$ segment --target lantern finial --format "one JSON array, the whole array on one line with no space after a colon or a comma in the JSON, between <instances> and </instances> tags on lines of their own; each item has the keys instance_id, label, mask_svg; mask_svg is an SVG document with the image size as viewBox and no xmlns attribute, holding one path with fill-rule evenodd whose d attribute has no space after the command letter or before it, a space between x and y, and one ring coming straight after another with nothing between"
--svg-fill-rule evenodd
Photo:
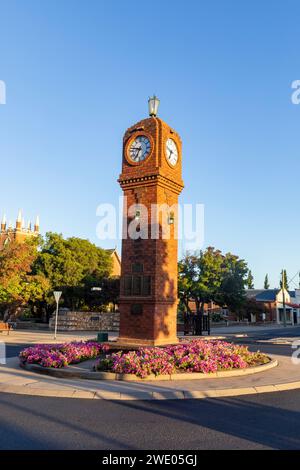
<instances>
[{"instance_id":1,"label":"lantern finial","mask_svg":"<svg viewBox=\"0 0 300 470\"><path fill-rule=\"evenodd\" d=\"M154 117L156 116L158 112L158 108L160 103L160 101L154 94L152 98L151 96L148 100L149 111L149 115L152 117Z\"/></svg>"}]
</instances>

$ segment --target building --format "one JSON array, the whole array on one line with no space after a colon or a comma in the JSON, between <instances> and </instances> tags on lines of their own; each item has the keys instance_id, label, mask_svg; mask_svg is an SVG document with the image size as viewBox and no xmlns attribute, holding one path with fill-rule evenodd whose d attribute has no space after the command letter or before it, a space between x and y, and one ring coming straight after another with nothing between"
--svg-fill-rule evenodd
<instances>
[{"instance_id":1,"label":"building","mask_svg":"<svg viewBox=\"0 0 300 470\"><path fill-rule=\"evenodd\" d=\"M15 228L10 221L7 225L6 217L7 216L3 215L0 228L0 250L8 243L12 241L21 242L27 239L39 235L39 217L37 217L34 226L32 230L32 225L30 221L25 226L25 222L22 217L22 213L23 212L19 211L18 216L16 220Z\"/></svg>"},{"instance_id":2,"label":"building","mask_svg":"<svg viewBox=\"0 0 300 470\"><path fill-rule=\"evenodd\" d=\"M251 313L249 319L252 323L265 321L280 324L284 324L284 315L283 294L282 289L248 289L246 292L246 296L248 300L253 300L263 307L260 314ZM292 291L285 290L286 323L290 325L300 324L300 289ZM204 313L217 314L231 321L236 321L237 317L235 313L230 312L227 308L223 308L214 303L204 304ZM196 314L196 308L194 300L189 302L189 307L192 313Z\"/></svg>"},{"instance_id":3,"label":"building","mask_svg":"<svg viewBox=\"0 0 300 470\"><path fill-rule=\"evenodd\" d=\"M117 252L116 248L112 249L107 249L106 252L110 254L112 259L112 269L111 276L114 277L120 277L121 273L121 260Z\"/></svg>"},{"instance_id":4,"label":"building","mask_svg":"<svg viewBox=\"0 0 300 470\"><path fill-rule=\"evenodd\" d=\"M247 298L254 300L264 306L265 310L265 320L282 324L284 323L284 314L283 293L282 289L250 289L246 291ZM300 289L296 289L295 291L287 291L285 288L284 292L286 312L286 322L291 325L300 324ZM252 316L252 322L259 320Z\"/></svg>"}]
</instances>

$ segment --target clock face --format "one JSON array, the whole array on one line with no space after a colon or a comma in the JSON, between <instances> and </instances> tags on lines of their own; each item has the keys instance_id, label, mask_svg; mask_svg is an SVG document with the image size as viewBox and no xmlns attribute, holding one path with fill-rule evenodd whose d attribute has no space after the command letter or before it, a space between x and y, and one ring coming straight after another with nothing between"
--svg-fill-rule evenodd
<instances>
[{"instance_id":1,"label":"clock face","mask_svg":"<svg viewBox=\"0 0 300 470\"><path fill-rule=\"evenodd\" d=\"M175 166L178 160L178 151L177 146L174 140L170 138L169 138L166 143L166 154L168 162L173 166Z\"/></svg>"},{"instance_id":2,"label":"clock face","mask_svg":"<svg viewBox=\"0 0 300 470\"><path fill-rule=\"evenodd\" d=\"M129 150L129 154L130 158L133 162L137 163L146 159L149 155L151 150L151 146L150 141L147 136L139 135L134 139L130 145Z\"/></svg>"}]
</instances>

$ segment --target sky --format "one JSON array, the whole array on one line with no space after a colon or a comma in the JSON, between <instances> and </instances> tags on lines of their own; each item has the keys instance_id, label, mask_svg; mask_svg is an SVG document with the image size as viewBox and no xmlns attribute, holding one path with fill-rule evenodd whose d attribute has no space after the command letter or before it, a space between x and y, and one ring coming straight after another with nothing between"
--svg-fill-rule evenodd
<instances>
[{"instance_id":1,"label":"sky","mask_svg":"<svg viewBox=\"0 0 300 470\"><path fill-rule=\"evenodd\" d=\"M205 204L204 246L214 246L225 252L230 251L245 259L253 273L256 288L263 287L264 275L268 273L271 287L278 286L281 268L285 268L290 279L300 270L299 247L300 221L299 211L300 175L299 144L300 106L292 103L292 81L300 79L299 28L300 3L296 0L207 1L201 0L106 1L102 0L0 0L0 79L6 83L6 105L0 105L0 156L1 168L0 211L14 221L20 207L27 221L39 214L42 233L50 231L86 238L105 248L117 246L120 251L120 240L99 240L96 233L98 204L106 203L118 204L121 193L117 180L121 170L122 136L128 127L147 116L147 100L154 92L160 99L159 116L179 132L183 142L183 176L185 188L180 197L180 203Z\"/></svg>"}]
</instances>

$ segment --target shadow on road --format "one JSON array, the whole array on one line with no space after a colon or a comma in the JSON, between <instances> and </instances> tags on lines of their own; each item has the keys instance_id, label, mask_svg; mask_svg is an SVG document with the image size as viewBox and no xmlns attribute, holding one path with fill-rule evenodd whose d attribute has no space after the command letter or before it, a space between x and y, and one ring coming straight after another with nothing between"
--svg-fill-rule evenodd
<instances>
[{"instance_id":1,"label":"shadow on road","mask_svg":"<svg viewBox=\"0 0 300 470\"><path fill-rule=\"evenodd\" d=\"M143 401L118 401L48 398L6 395L0 395L1 418L0 440L2 449L183 449L236 449L251 448L300 449L300 421L299 404L300 398L298 392L283 392L271 394L265 394L240 398L193 400Z\"/></svg>"}]
</instances>

